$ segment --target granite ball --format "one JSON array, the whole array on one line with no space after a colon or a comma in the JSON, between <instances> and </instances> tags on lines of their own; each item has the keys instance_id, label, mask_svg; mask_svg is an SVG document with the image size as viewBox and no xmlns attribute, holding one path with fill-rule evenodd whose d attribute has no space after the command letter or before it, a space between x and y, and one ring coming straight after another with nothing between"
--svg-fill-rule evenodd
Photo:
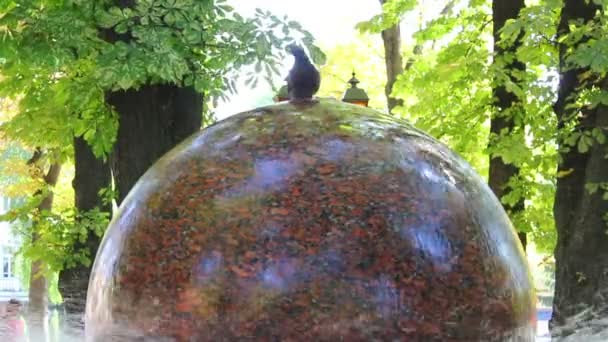
<instances>
[{"instance_id":1,"label":"granite ball","mask_svg":"<svg viewBox=\"0 0 608 342\"><path fill-rule=\"evenodd\" d=\"M474 169L448 147L403 120L363 107L324 98L309 101L285 102L237 114L196 133L161 158L139 180L120 207L103 238L90 278L85 322L87 341L224 341L241 340L284 341L534 341L536 316L534 288L524 254L514 229L497 198Z\"/></svg>"}]
</instances>

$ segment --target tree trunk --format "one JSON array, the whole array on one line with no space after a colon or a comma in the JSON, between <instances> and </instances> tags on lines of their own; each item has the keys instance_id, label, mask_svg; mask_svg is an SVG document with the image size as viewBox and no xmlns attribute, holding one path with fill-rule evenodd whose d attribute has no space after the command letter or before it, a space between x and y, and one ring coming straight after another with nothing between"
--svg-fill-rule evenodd
<instances>
[{"instance_id":1,"label":"tree trunk","mask_svg":"<svg viewBox=\"0 0 608 342\"><path fill-rule=\"evenodd\" d=\"M97 208L105 212L111 212L111 206L103 204L99 194L100 190L107 187L111 184L111 173L108 163L96 158L87 142L81 137L75 137L73 142L74 148L75 172L73 183L75 195L75 207L80 214ZM63 298L63 305L71 325L82 325L82 314L84 313L89 277L92 265L87 266L80 263L73 267L61 270L59 277L59 289ZM93 232L89 230L87 239L84 243L76 242L74 249L78 250L87 249L92 261L95 256L101 239Z\"/></svg>"},{"instance_id":2,"label":"tree trunk","mask_svg":"<svg viewBox=\"0 0 608 342\"><path fill-rule=\"evenodd\" d=\"M106 95L106 102L114 107L119 115L119 128L116 141L108 163L97 159L84 139L77 136L74 140L75 162L75 177L73 183L75 191L75 205L79 212L85 212L97 208L108 212L112 209L104 205L98 195L100 189L108 186L111 181L111 171L113 171L115 184L118 194L117 202L119 205L142 174L161 156L185 138L200 129L203 109L203 96L195 92L193 88L180 88L174 85L148 85L135 90L111 92ZM64 270L60 273L59 284L67 314L77 316L71 318L80 322L84 311L91 266L79 265L73 268ZM119 34L109 29L100 29L100 36L108 42L127 41L131 39L130 33ZM96 254L101 239L90 232L87 241L83 244L78 244L74 248L87 248L92 259ZM132 7L135 3L130 0L116 0L115 4L121 8Z\"/></svg>"},{"instance_id":3,"label":"tree trunk","mask_svg":"<svg viewBox=\"0 0 608 342\"><path fill-rule=\"evenodd\" d=\"M110 160L111 168L118 196L117 203L120 205L136 182L155 161L184 139L200 129L202 124L203 106L203 95L196 92L193 87L179 87L173 84L160 84L156 85L145 85L137 89L129 89L125 91L110 92L106 94L106 103L113 106L119 117L119 127L116 140ZM127 42L133 39L130 32L118 33L111 29L101 29L100 33L103 39L111 43L119 41ZM119 8L128 8L135 6L135 0L113 0Z\"/></svg>"},{"instance_id":4,"label":"tree trunk","mask_svg":"<svg viewBox=\"0 0 608 342\"><path fill-rule=\"evenodd\" d=\"M388 111L391 112L397 106L402 105L402 100L396 98L391 95L392 93L393 87L398 75L400 75L403 71L403 61L401 53L401 35L399 22L393 26L386 29L381 32L384 45L385 55L385 61L387 73L387 82L385 88L385 92L387 99ZM380 0L380 4L383 5L388 1L386 0Z\"/></svg>"},{"instance_id":5,"label":"tree trunk","mask_svg":"<svg viewBox=\"0 0 608 342\"><path fill-rule=\"evenodd\" d=\"M43 260L36 260L32 262L29 283L28 319L30 330L30 339L37 341L44 337L44 330L46 322L46 316L48 304L48 285L47 280L43 274L45 268ZM51 188L55 186L57 182L61 168L61 164L53 163L43 177L44 183L47 188ZM50 211L52 207L54 195L52 191L48 191L37 208L39 212ZM36 165L43 156L43 152L38 148L28 163L38 169L41 174L43 172L41 167ZM38 239L37 226L38 222L35 219L32 223L33 227L32 240L34 244ZM37 196L44 193L42 190L37 192Z\"/></svg>"},{"instance_id":6,"label":"tree trunk","mask_svg":"<svg viewBox=\"0 0 608 342\"><path fill-rule=\"evenodd\" d=\"M504 26L507 20L517 18L520 12L525 6L525 0L513 0L509 1L493 0L492 6L493 12L493 29L495 62L504 60L506 54L514 58L512 62L505 66L506 72L511 75L512 82L519 82L512 73L525 70L525 64L515 58L515 52L521 44L520 38L506 48L500 44L500 31ZM495 112L491 119L490 135L491 133L490 146L494 145L501 136L510 134L519 127L515 125L513 118L517 111L522 111L521 102L514 93L508 91L504 85L498 84L496 79L493 91ZM509 179L519 176L519 168L512 164L506 164L500 156L491 155L489 169L489 186L499 199L513 191L508 186ZM523 197L514 205L503 205L511 217L525 209ZM527 237L525 232L518 232L519 239L525 251L527 244ZM521 144L525 143L522 138Z\"/></svg>"},{"instance_id":7,"label":"tree trunk","mask_svg":"<svg viewBox=\"0 0 608 342\"><path fill-rule=\"evenodd\" d=\"M410 70L413 66L415 62L415 57L422 55L423 47L422 43L416 43L412 51L412 56L407 59L404 68L401 50L401 36L399 23L381 32L385 53L385 62L387 73L387 83L385 87L385 92L387 99L387 107L390 114L396 106L403 106L403 100L392 96L393 87L399 75ZM454 1L449 1L445 6L440 13L441 17L447 15L452 9L454 5ZM386 0L380 0L380 4L383 5L388 1Z\"/></svg>"},{"instance_id":8,"label":"tree trunk","mask_svg":"<svg viewBox=\"0 0 608 342\"><path fill-rule=\"evenodd\" d=\"M554 212L558 239L554 254L556 265L555 295L553 305L553 316L550 322L551 331L554 336L566 336L572 333L574 328L578 329L594 327L599 329L597 318L605 318L608 313L608 238L606 222L601 217L608 212L608 201L602 199L603 192L599 191L592 193L586 190L586 184L608 182L608 163L606 146L596 142L588 151L582 152L560 140L560 158L554 207ZM608 92L608 81L601 75L589 75L589 70L585 68L571 68L565 63L571 48L576 48L587 41L589 37L584 37L574 46L568 46L566 42L560 42L560 80L557 100L554 107L559 123L559 128L572 127L569 123L574 122L575 126L571 132L589 131L596 127L604 131L608 124L608 109L605 105L579 110L568 105L574 102L576 95L582 91L597 87ZM570 32L572 25L578 26L594 21L596 12L602 8L591 1L565 0L558 28L558 38ZM575 324L571 320L576 315Z\"/></svg>"},{"instance_id":9,"label":"tree trunk","mask_svg":"<svg viewBox=\"0 0 608 342\"><path fill-rule=\"evenodd\" d=\"M118 195L118 203L122 202L139 178L156 160L181 141L200 129L202 121L203 103L203 96L191 88L181 88L174 85L146 85L137 90L129 90L110 93L107 97L107 102L113 106L119 114L119 128L116 142L111 158L111 164Z\"/></svg>"},{"instance_id":10,"label":"tree trunk","mask_svg":"<svg viewBox=\"0 0 608 342\"><path fill-rule=\"evenodd\" d=\"M29 283L27 319L28 327L28 333L31 341L44 341L47 328L46 320L47 316L48 300L48 283L46 278L42 273L44 270L44 262L41 260L31 261L31 270ZM32 243L38 239L37 234L32 234Z\"/></svg>"}]
</instances>

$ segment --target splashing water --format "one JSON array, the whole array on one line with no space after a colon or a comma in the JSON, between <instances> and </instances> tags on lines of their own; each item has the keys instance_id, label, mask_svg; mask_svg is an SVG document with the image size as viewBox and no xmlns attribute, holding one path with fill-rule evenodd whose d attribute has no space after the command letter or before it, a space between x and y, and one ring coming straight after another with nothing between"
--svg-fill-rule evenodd
<instances>
[{"instance_id":1,"label":"splashing water","mask_svg":"<svg viewBox=\"0 0 608 342\"><path fill-rule=\"evenodd\" d=\"M76 315L69 317L58 309L49 310L43 319L38 315L29 315L23 311L16 314L7 314L5 310L0 317L0 341L7 342L77 342L85 340L84 333L84 328L80 315Z\"/></svg>"},{"instance_id":2,"label":"splashing water","mask_svg":"<svg viewBox=\"0 0 608 342\"><path fill-rule=\"evenodd\" d=\"M20 324L15 324L13 318L6 316L5 311L1 311L0 320L0 341L7 342L42 342L80 342L85 340L82 318L78 315L70 316L62 313L61 309L54 309L49 311L44 324L40 324L37 320L29 318L26 314L20 314L17 318ZM594 320L584 328L580 328L580 322L582 317L589 313L584 311L572 319L571 323L564 328L575 332L566 338L559 339L560 342L575 342L582 341L597 342L608 341L608 318L602 317ZM548 342L552 341L548 331L548 320L550 317L550 310L544 309L539 309L538 316L537 342ZM23 325L22 335L15 335L15 327L21 324Z\"/></svg>"}]
</instances>

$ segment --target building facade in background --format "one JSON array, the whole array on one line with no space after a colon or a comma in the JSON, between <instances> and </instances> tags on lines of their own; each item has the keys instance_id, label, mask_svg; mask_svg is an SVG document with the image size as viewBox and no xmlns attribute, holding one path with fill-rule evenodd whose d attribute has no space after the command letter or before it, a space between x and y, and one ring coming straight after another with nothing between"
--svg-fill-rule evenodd
<instances>
[{"instance_id":1,"label":"building facade in background","mask_svg":"<svg viewBox=\"0 0 608 342\"><path fill-rule=\"evenodd\" d=\"M15 253L18 249L20 245L20 239L12 232L10 224L11 223L0 221L0 303L4 303L12 298L22 301L27 301L27 292L23 288L20 280L17 276L15 270ZM0 214L5 214L10 208L14 201L10 198L0 196Z\"/></svg>"}]
</instances>

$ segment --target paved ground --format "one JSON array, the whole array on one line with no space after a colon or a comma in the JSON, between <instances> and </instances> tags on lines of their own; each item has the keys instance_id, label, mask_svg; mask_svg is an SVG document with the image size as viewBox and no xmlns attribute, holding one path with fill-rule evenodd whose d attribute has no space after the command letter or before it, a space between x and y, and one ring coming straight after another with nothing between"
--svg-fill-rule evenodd
<instances>
[{"instance_id":1,"label":"paved ground","mask_svg":"<svg viewBox=\"0 0 608 342\"><path fill-rule=\"evenodd\" d=\"M551 317L552 312L550 308L542 308L537 311L537 342L547 342L551 340L548 329L548 322Z\"/></svg>"}]
</instances>

